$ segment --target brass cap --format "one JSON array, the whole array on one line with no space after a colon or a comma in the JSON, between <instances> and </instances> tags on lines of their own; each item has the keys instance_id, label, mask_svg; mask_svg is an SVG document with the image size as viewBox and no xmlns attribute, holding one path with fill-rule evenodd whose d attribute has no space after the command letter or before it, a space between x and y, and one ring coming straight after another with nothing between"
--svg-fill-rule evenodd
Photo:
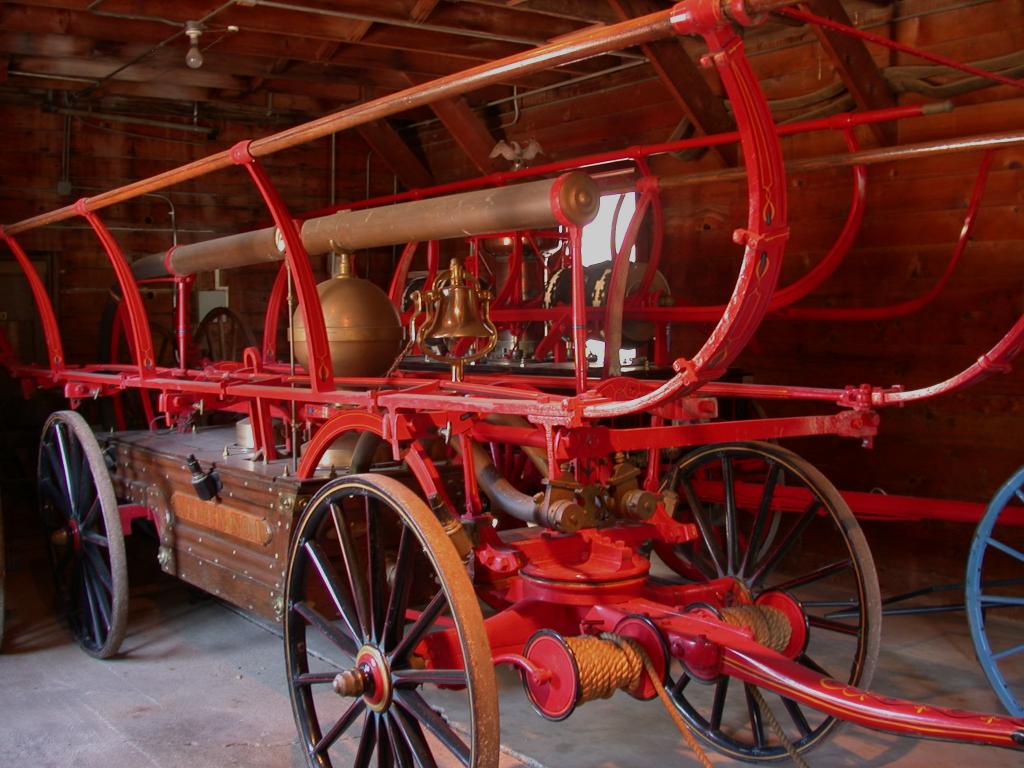
<instances>
[{"instance_id":1,"label":"brass cap","mask_svg":"<svg viewBox=\"0 0 1024 768\"><path fill-rule=\"evenodd\" d=\"M574 225L581 226L591 222L597 215L600 202L600 194L596 182L588 175L582 172L575 171L561 177L558 192L558 200L562 215Z\"/></svg>"}]
</instances>

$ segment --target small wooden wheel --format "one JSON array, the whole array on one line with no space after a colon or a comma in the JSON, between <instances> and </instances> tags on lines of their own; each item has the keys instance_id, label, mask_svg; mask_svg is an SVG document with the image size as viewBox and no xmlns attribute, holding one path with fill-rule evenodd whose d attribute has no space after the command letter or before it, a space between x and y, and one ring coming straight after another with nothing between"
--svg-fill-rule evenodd
<instances>
[{"instance_id":1,"label":"small wooden wheel","mask_svg":"<svg viewBox=\"0 0 1024 768\"><path fill-rule=\"evenodd\" d=\"M109 658L117 652L125 633L128 603L128 588L124 540L118 504L103 455L90 427L77 412L60 411L51 415L44 427L40 443L38 472L40 515L49 537L51 561L59 605L75 637L86 652L98 658Z\"/></svg>"},{"instance_id":2,"label":"small wooden wheel","mask_svg":"<svg viewBox=\"0 0 1024 768\"><path fill-rule=\"evenodd\" d=\"M489 645L474 590L465 567L433 513L412 490L392 479L373 473L342 477L325 484L311 499L297 525L289 557L285 594L285 651L290 694L303 751L310 766L324 768L340 763L366 768L376 754L377 766L436 766L440 755L472 768L497 768L499 754L497 689ZM466 712L465 734L459 732L438 709ZM348 731L356 734L355 758L348 758L338 739ZM432 660L435 655L459 658L438 669Z\"/></svg>"}]
</instances>

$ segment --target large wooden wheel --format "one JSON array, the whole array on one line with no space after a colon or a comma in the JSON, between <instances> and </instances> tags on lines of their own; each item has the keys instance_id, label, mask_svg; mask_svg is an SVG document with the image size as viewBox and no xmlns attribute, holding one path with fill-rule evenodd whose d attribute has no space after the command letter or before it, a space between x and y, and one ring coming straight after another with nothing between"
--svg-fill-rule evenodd
<instances>
[{"instance_id":1,"label":"large wooden wheel","mask_svg":"<svg viewBox=\"0 0 1024 768\"><path fill-rule=\"evenodd\" d=\"M118 504L103 455L90 427L77 412L61 411L51 415L44 427L40 443L38 472L40 515L49 537L51 561L59 605L75 637L86 652L99 658L108 658L116 653L124 636L128 609L128 587L123 533Z\"/></svg>"},{"instance_id":2,"label":"large wooden wheel","mask_svg":"<svg viewBox=\"0 0 1024 768\"><path fill-rule=\"evenodd\" d=\"M421 768L437 765L439 755L473 768L497 768L499 751L497 689L490 651L480 611L466 568L433 513L413 491L394 480L374 473L343 477L327 483L313 496L297 525L289 557L285 596L285 655L293 711L308 764L317 768L344 765ZM435 669L430 655L444 647L462 661ZM468 713L463 731L448 721L438 708ZM356 734L355 755L351 758L339 740L346 733Z\"/></svg>"},{"instance_id":3,"label":"large wooden wheel","mask_svg":"<svg viewBox=\"0 0 1024 768\"><path fill-rule=\"evenodd\" d=\"M676 517L695 524L700 534L695 542L675 547L657 546L657 551L687 582L735 581L752 601L769 592L781 592L803 610L808 642L790 655L794 660L830 678L865 688L872 680L880 643L881 607L877 576L867 543L854 516L834 486L810 464L784 448L768 443L736 443L706 446L684 457L670 472L665 488L679 494ZM753 687L723 676L709 683L694 680L683 670L668 680L667 687L680 713L700 736L719 750L745 761L788 761L787 750L772 731L756 701ZM792 743L802 752L822 742L840 722L762 689L764 699Z\"/></svg>"},{"instance_id":4,"label":"large wooden wheel","mask_svg":"<svg viewBox=\"0 0 1024 768\"><path fill-rule=\"evenodd\" d=\"M194 336L194 343L203 358L209 361L241 361L244 348L256 346L255 339L248 325L240 315L227 307L215 307L204 316L197 327Z\"/></svg>"}]
</instances>

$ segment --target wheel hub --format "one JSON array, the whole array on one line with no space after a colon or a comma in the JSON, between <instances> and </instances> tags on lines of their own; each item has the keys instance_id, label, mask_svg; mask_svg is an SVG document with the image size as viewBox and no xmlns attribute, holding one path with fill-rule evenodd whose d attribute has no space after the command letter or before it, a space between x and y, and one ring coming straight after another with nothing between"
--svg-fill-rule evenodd
<instances>
[{"instance_id":1,"label":"wheel hub","mask_svg":"<svg viewBox=\"0 0 1024 768\"><path fill-rule=\"evenodd\" d=\"M50 538L51 542L55 547L64 548L70 545L75 552L79 550L81 541L79 525L76 520L68 520L65 526L52 532Z\"/></svg>"},{"instance_id":2,"label":"wheel hub","mask_svg":"<svg viewBox=\"0 0 1024 768\"><path fill-rule=\"evenodd\" d=\"M357 654L355 667L337 674L333 682L333 688L340 696L349 697L362 696L370 709L376 712L383 712L390 706L392 695L391 674L386 660L380 650L372 646L366 645L361 648Z\"/></svg>"}]
</instances>

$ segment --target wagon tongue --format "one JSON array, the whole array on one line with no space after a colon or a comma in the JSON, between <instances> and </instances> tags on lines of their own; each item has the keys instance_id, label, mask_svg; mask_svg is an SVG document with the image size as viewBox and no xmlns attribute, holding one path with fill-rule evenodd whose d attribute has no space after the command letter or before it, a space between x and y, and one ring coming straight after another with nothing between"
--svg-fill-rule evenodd
<instances>
[{"instance_id":1,"label":"wagon tongue","mask_svg":"<svg viewBox=\"0 0 1024 768\"><path fill-rule=\"evenodd\" d=\"M837 717L873 729L928 738L983 744L1024 750L1024 719L934 706L873 693L832 679L765 649L753 651L724 647L724 664L730 675L777 692L785 696Z\"/></svg>"}]
</instances>

